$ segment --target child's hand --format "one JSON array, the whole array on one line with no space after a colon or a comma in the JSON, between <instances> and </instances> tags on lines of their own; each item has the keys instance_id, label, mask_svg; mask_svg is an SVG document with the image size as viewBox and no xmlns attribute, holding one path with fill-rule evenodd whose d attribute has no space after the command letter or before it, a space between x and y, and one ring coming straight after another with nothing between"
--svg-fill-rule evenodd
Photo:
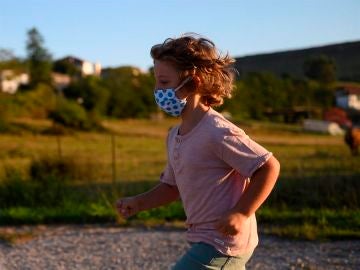
<instances>
[{"instance_id":1,"label":"child's hand","mask_svg":"<svg viewBox=\"0 0 360 270\"><path fill-rule=\"evenodd\" d=\"M129 197L120 199L116 202L116 206L118 213L124 217L124 218L128 218L133 215L140 211L139 207L139 203L136 197Z\"/></svg>"},{"instance_id":2,"label":"child's hand","mask_svg":"<svg viewBox=\"0 0 360 270\"><path fill-rule=\"evenodd\" d=\"M215 225L215 229L216 229L221 233L226 236L230 235L233 236L239 234L243 229L246 222L248 222L248 217L238 212L232 212L230 211L218 220L217 224Z\"/></svg>"}]
</instances>

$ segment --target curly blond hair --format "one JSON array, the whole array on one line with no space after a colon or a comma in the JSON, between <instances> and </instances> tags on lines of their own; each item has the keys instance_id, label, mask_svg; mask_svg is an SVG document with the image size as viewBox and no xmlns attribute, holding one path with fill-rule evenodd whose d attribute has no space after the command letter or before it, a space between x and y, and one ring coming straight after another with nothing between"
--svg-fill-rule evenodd
<instances>
[{"instance_id":1,"label":"curly blond hair","mask_svg":"<svg viewBox=\"0 0 360 270\"><path fill-rule=\"evenodd\" d=\"M167 61L173 64L180 72L180 78L184 79L189 76L197 75L201 83L200 87L196 87L194 81L189 82L189 88L193 91L201 95L201 102L209 106L222 105L224 97L230 98L234 87L233 83L235 70L231 65L236 61L227 54L223 56L217 49L214 43L208 39L195 34L185 34L178 38L168 38L161 44L154 45L151 49L151 55L154 60Z\"/></svg>"}]
</instances>

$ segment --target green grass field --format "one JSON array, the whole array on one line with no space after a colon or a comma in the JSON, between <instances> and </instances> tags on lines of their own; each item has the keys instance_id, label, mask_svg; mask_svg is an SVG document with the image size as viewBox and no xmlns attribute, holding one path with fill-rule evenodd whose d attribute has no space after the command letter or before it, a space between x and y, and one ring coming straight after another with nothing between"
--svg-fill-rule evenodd
<instances>
[{"instance_id":1,"label":"green grass field","mask_svg":"<svg viewBox=\"0 0 360 270\"><path fill-rule=\"evenodd\" d=\"M51 126L51 122L26 119L18 119L12 123L17 127L13 133L0 134L0 194L3 198L0 208L0 224L48 223L123 222L118 218L113 208L113 204L117 197L135 194L146 190L155 185L166 161L165 141L168 129L177 123L172 118L161 121L140 120L104 121L107 132L72 132L62 136L44 135ZM341 136L304 133L300 127L280 124L252 122L238 123L252 138L274 153L281 163L281 176L272 194L258 213L258 217L261 230L283 236L311 239L334 238L359 238L360 216L359 204L360 194L360 157L352 157ZM49 179L40 183L35 179L31 179L29 168L36 161L44 162L44 160L61 160L66 161L71 179L61 182L53 175L46 175ZM174 203L169 206L141 213L126 223L158 224L164 222L182 221L185 217L180 203Z\"/></svg>"}]
</instances>

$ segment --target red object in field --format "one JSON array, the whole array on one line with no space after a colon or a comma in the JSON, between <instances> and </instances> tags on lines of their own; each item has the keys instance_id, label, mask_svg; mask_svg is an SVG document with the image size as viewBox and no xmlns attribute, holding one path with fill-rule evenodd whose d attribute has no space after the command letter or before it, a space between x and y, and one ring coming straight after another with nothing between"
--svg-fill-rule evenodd
<instances>
[{"instance_id":1,"label":"red object in field","mask_svg":"<svg viewBox=\"0 0 360 270\"><path fill-rule=\"evenodd\" d=\"M349 127L352 125L352 121L348 118L347 114L343 109L335 107L332 108L324 112L324 120L327 121L335 122L336 123L343 127Z\"/></svg>"}]
</instances>

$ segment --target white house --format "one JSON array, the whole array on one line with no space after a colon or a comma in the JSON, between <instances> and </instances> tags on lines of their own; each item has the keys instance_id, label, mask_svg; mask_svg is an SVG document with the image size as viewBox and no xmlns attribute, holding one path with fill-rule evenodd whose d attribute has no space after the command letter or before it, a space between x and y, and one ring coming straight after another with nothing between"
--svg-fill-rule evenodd
<instances>
[{"instance_id":1,"label":"white house","mask_svg":"<svg viewBox=\"0 0 360 270\"><path fill-rule=\"evenodd\" d=\"M0 71L0 91L11 94L15 94L20 86L21 85L25 85L29 84L29 75L26 73L21 73L15 74L17 73L12 70L4 70ZM53 83L53 84L58 90L62 90L66 87L71 83L71 79L69 75L64 74L56 73L53 72L51 75Z\"/></svg>"},{"instance_id":2,"label":"white house","mask_svg":"<svg viewBox=\"0 0 360 270\"><path fill-rule=\"evenodd\" d=\"M100 63L93 63L89 61L84 60L76 57L70 56L68 56L66 57L57 61L67 61L77 67L80 71L82 76L86 76L91 75L99 76L101 74L101 70L102 68Z\"/></svg>"},{"instance_id":3,"label":"white house","mask_svg":"<svg viewBox=\"0 0 360 270\"><path fill-rule=\"evenodd\" d=\"M3 92L11 94L17 93L16 92L20 85L25 85L29 83L29 75L26 73L16 73L15 71L11 70L4 70L0 71L0 90Z\"/></svg>"},{"instance_id":4,"label":"white house","mask_svg":"<svg viewBox=\"0 0 360 270\"><path fill-rule=\"evenodd\" d=\"M335 93L336 101L336 106L345 109L350 109L359 110L360 112L360 87L354 86L342 86L337 89Z\"/></svg>"}]
</instances>

